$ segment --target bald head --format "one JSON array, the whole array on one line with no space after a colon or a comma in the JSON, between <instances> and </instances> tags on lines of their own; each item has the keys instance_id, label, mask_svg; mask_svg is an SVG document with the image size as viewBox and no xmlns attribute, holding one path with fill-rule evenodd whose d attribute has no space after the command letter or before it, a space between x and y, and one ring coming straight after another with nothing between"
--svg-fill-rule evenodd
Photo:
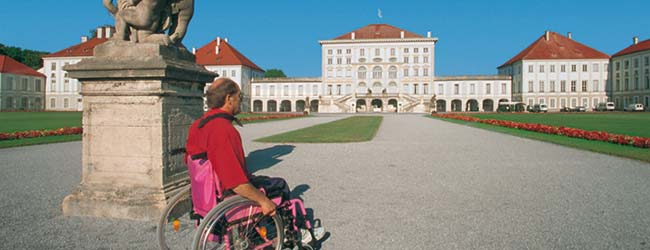
<instances>
[{"instance_id":1,"label":"bald head","mask_svg":"<svg viewBox=\"0 0 650 250\"><path fill-rule=\"evenodd\" d=\"M213 82L206 92L207 103L209 108L222 108L226 103L226 99L228 96L232 97L239 93L240 91L238 84L232 80L228 78L219 78Z\"/></svg>"}]
</instances>

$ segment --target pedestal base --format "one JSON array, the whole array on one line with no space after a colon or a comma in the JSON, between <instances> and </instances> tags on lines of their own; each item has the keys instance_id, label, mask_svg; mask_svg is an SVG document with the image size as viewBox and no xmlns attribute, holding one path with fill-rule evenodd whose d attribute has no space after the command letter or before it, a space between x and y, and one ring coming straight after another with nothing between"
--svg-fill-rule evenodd
<instances>
[{"instance_id":1,"label":"pedestal base","mask_svg":"<svg viewBox=\"0 0 650 250\"><path fill-rule=\"evenodd\" d=\"M84 216L114 218L137 220L150 221L157 220L166 204L165 195L163 190L154 190L143 188L116 189L112 187L105 187L100 191L97 186L87 187L80 185L76 191L66 197L63 202L62 207L64 216Z\"/></svg>"}]
</instances>

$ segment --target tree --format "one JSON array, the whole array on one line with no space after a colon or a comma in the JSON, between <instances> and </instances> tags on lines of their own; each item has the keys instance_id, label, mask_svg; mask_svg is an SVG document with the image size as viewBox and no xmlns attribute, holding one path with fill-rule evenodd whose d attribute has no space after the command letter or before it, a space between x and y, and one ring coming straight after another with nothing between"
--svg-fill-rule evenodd
<instances>
[{"instance_id":1,"label":"tree","mask_svg":"<svg viewBox=\"0 0 650 250\"><path fill-rule=\"evenodd\" d=\"M38 69L38 68L42 67L42 62L41 57L50 53L40 51L26 50L17 47L7 46L0 44L0 55L5 55L10 57L17 61L26 65L34 69Z\"/></svg>"},{"instance_id":2,"label":"tree","mask_svg":"<svg viewBox=\"0 0 650 250\"><path fill-rule=\"evenodd\" d=\"M265 72L263 77L268 78L287 77L281 69L270 69L266 71Z\"/></svg>"}]
</instances>

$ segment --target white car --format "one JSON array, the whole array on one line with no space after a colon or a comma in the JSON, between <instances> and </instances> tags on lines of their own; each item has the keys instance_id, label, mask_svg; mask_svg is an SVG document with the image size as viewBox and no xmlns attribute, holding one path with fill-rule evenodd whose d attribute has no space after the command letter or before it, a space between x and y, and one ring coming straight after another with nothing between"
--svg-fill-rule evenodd
<instances>
[{"instance_id":1,"label":"white car","mask_svg":"<svg viewBox=\"0 0 650 250\"><path fill-rule=\"evenodd\" d=\"M643 104L637 103L635 104L631 104L626 107L625 110L626 111L634 112L635 111L644 111L644 107Z\"/></svg>"}]
</instances>

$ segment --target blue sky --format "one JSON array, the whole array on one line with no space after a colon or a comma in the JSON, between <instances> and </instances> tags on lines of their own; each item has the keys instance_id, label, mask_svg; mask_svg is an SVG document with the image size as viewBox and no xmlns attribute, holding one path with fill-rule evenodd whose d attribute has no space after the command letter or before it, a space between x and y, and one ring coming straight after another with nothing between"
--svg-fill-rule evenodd
<instances>
[{"instance_id":1,"label":"blue sky","mask_svg":"<svg viewBox=\"0 0 650 250\"><path fill-rule=\"evenodd\" d=\"M639 36L642 41L650 38L650 19L646 16L650 5L648 0L592 1L425 1L372 1L362 0L336 1L330 0L238 1L196 0L196 11L184 43L189 48L202 46L218 36L229 38L230 43L262 68L280 68L290 76L320 76L320 46L317 40L328 40L371 23L387 23L425 36L428 30L439 39L436 50L436 75L496 74L496 68L534 41L547 29L563 34L572 31L574 39L610 55L630 45L633 36ZM3 0L3 20L0 24L0 42L6 45L53 52L78 43L81 36L98 26L113 23L112 18L101 4L101 0L31 0L11 1ZM377 8L382 10L383 18L377 17Z\"/></svg>"}]
</instances>

